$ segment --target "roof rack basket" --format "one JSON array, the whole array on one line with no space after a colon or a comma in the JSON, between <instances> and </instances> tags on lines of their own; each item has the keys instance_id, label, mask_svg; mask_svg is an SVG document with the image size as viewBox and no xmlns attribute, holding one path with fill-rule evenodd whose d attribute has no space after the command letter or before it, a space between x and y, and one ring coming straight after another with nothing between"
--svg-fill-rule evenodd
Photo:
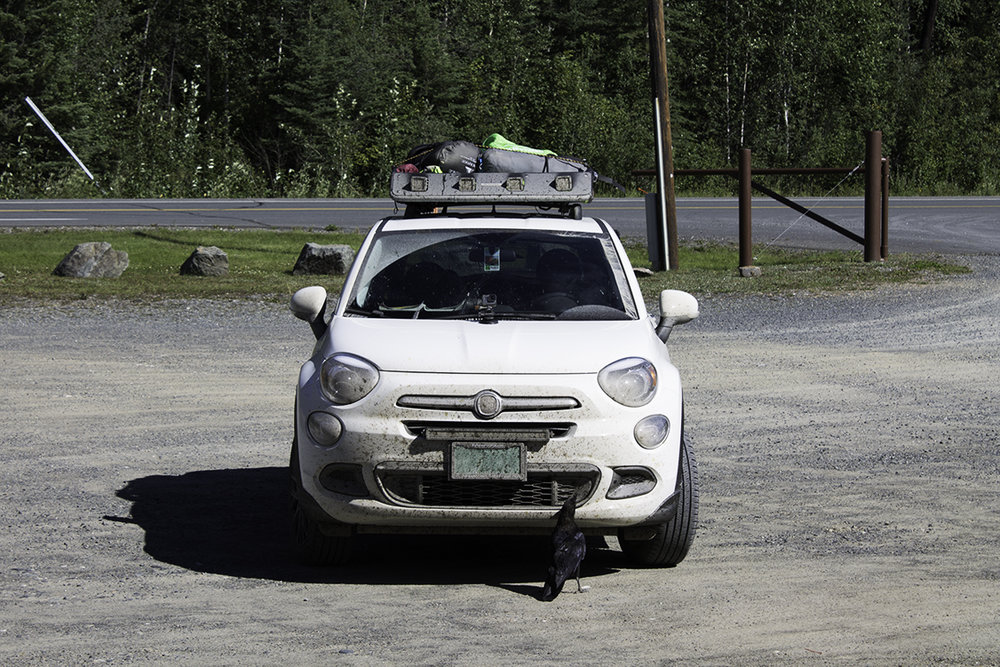
<instances>
[{"instance_id":1,"label":"roof rack basket","mask_svg":"<svg viewBox=\"0 0 1000 667\"><path fill-rule=\"evenodd\" d=\"M557 207L575 218L580 218L581 204L592 201L594 175L592 171L573 172L514 173L476 172L465 174L455 172L414 174L399 172L391 174L391 197L395 202L407 205L406 216L418 215L451 205L478 205L482 204Z\"/></svg>"}]
</instances>

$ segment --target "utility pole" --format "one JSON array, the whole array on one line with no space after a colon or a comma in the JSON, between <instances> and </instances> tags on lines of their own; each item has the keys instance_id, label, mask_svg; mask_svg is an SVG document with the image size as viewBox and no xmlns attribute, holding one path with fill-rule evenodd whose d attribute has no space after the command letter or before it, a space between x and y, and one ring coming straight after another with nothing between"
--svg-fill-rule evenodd
<instances>
[{"instance_id":1,"label":"utility pole","mask_svg":"<svg viewBox=\"0 0 1000 667\"><path fill-rule=\"evenodd\" d=\"M678 266L678 245L673 163L669 105L663 0L647 0L650 50L650 58L656 142L656 161L658 196L657 201L657 219L666 226L663 236L665 248L661 250L668 270L676 270Z\"/></svg>"}]
</instances>

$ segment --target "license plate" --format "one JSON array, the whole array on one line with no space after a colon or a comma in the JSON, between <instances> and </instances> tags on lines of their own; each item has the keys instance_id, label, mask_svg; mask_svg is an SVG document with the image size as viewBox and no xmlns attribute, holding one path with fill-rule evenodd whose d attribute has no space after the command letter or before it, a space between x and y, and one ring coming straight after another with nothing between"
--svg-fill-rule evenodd
<instances>
[{"instance_id":1,"label":"license plate","mask_svg":"<svg viewBox=\"0 0 1000 667\"><path fill-rule=\"evenodd\" d=\"M523 443L491 442L453 442L451 446L449 477L454 480L526 480L525 447Z\"/></svg>"}]
</instances>

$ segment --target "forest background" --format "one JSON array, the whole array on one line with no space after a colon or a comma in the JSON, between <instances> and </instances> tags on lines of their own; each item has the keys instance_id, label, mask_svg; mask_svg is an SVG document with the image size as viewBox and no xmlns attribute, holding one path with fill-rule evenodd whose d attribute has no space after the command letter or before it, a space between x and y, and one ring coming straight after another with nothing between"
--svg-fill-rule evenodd
<instances>
[{"instance_id":1,"label":"forest background","mask_svg":"<svg viewBox=\"0 0 1000 667\"><path fill-rule=\"evenodd\" d=\"M417 144L448 139L480 141L495 131L516 142L586 159L597 171L626 185L631 192L652 185L631 171L653 166L652 100L649 73L646 3L572 0L1 0L0 24L0 198L102 197L23 101L31 96L93 173L108 197L325 197L386 195L389 171ZM665 13L674 158L677 169L734 166L740 147L751 147L755 166L854 166L863 160L866 131L882 129L896 194L1000 194L1000 2L983 0L668 0ZM736 182L680 178L678 194L732 194ZM796 180L787 186L799 191L833 186ZM835 192L849 195L863 186L857 178Z\"/></svg>"}]
</instances>

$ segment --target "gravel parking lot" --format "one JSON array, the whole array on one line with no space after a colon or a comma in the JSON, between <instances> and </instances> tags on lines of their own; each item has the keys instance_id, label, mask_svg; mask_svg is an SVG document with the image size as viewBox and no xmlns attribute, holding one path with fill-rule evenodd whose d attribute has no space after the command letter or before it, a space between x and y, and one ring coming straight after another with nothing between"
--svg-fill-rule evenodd
<instances>
[{"instance_id":1,"label":"gravel parking lot","mask_svg":"<svg viewBox=\"0 0 1000 667\"><path fill-rule=\"evenodd\" d=\"M164 663L179 664L521 664L563 661L569 664L769 664L813 661L879 664L997 664L1000 660L1000 421L995 410L1000 400L1000 257L968 257L974 274L937 283L848 295L702 299L702 319L674 330L670 348L686 382L687 425L699 459L702 487L701 528L688 559L674 570L631 570L613 544L589 554L582 571L591 591L543 603L535 599L546 569L544 540L387 537L367 541L353 567L327 570L294 564L285 538L286 479L294 380L313 343L309 329L279 305L249 302L15 304L0 308L0 505L5 528L0 535L0 664Z\"/></svg>"}]
</instances>

